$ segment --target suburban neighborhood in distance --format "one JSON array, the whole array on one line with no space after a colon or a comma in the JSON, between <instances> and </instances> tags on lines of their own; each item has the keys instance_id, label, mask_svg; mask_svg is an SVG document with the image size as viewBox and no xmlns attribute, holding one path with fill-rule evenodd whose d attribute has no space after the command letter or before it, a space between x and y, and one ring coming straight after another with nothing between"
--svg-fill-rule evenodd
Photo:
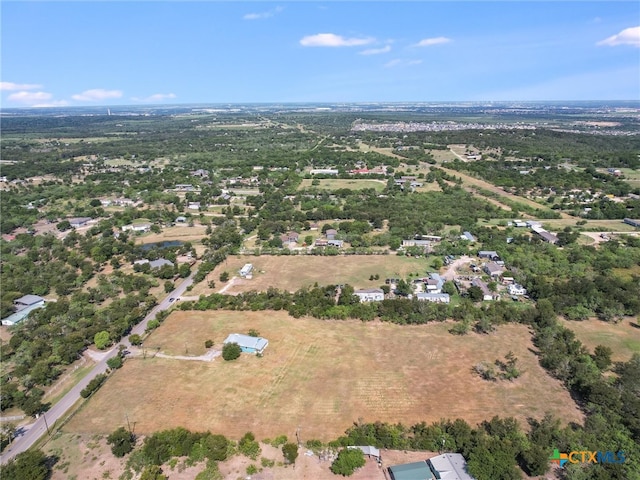
<instances>
[{"instance_id":1,"label":"suburban neighborhood in distance","mask_svg":"<svg viewBox=\"0 0 640 480\"><path fill-rule=\"evenodd\" d=\"M52 478L128 478L379 479L637 478L640 434L638 384L640 377L640 144L637 102L573 103L564 106L521 104L435 106L427 105L247 105L208 107L69 109L2 111L2 277L2 459L5 472L36 466ZM382 126L437 121L442 117L471 128L406 130ZM595 452L591 463L579 452Z\"/></svg>"}]
</instances>

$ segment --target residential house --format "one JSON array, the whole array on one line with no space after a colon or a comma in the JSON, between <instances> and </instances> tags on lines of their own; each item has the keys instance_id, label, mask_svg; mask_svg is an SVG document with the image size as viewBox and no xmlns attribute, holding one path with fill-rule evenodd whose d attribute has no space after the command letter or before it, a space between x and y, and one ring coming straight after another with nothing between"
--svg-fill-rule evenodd
<instances>
[{"instance_id":1,"label":"residential house","mask_svg":"<svg viewBox=\"0 0 640 480\"><path fill-rule=\"evenodd\" d=\"M13 301L15 313L12 314L2 319L1 324L5 326L12 326L22 321L34 310L45 306L45 299L37 295L28 294Z\"/></svg>"},{"instance_id":2,"label":"residential house","mask_svg":"<svg viewBox=\"0 0 640 480\"><path fill-rule=\"evenodd\" d=\"M327 239L330 240L334 240L336 237L338 232L334 229L328 229L325 234Z\"/></svg>"},{"instance_id":3,"label":"residential house","mask_svg":"<svg viewBox=\"0 0 640 480\"><path fill-rule=\"evenodd\" d=\"M122 231L146 232L150 231L151 225L151 223L140 223L136 224L131 224L121 227Z\"/></svg>"},{"instance_id":4,"label":"residential house","mask_svg":"<svg viewBox=\"0 0 640 480\"><path fill-rule=\"evenodd\" d=\"M522 286L516 283L508 285L507 289L509 294L518 296L527 294L527 290Z\"/></svg>"},{"instance_id":5,"label":"residential house","mask_svg":"<svg viewBox=\"0 0 640 480\"><path fill-rule=\"evenodd\" d=\"M559 240L557 236L541 228L532 228L533 231L537 234L545 241L552 244L556 244Z\"/></svg>"},{"instance_id":6,"label":"residential house","mask_svg":"<svg viewBox=\"0 0 640 480\"><path fill-rule=\"evenodd\" d=\"M78 217L76 218L71 218L70 217L69 222L72 228L78 228L84 226L86 226L92 219L89 217Z\"/></svg>"},{"instance_id":7,"label":"residential house","mask_svg":"<svg viewBox=\"0 0 640 480\"><path fill-rule=\"evenodd\" d=\"M491 278L495 278L500 276L504 273L504 269L499 265L495 262L488 262L488 263L484 265L483 269L486 274L488 274Z\"/></svg>"},{"instance_id":8,"label":"residential house","mask_svg":"<svg viewBox=\"0 0 640 480\"><path fill-rule=\"evenodd\" d=\"M478 257L481 258L486 258L491 260L495 260L499 259L499 254L495 251L486 251L482 250L478 252Z\"/></svg>"},{"instance_id":9,"label":"residential house","mask_svg":"<svg viewBox=\"0 0 640 480\"><path fill-rule=\"evenodd\" d=\"M309 172L313 175L317 174L332 175L336 175L340 172L336 169L324 168L325 169L319 168L321 169L313 169Z\"/></svg>"},{"instance_id":10,"label":"residential house","mask_svg":"<svg viewBox=\"0 0 640 480\"><path fill-rule=\"evenodd\" d=\"M487 285L484 281L479 278L476 278L472 280L471 284L474 286L478 287L482 291L483 297L483 301L489 301L494 300L494 295L489 289Z\"/></svg>"},{"instance_id":11,"label":"residential house","mask_svg":"<svg viewBox=\"0 0 640 480\"><path fill-rule=\"evenodd\" d=\"M290 244L297 243L299 239L299 235L297 232L291 231L280 236L281 239L283 244Z\"/></svg>"},{"instance_id":12,"label":"residential house","mask_svg":"<svg viewBox=\"0 0 640 480\"><path fill-rule=\"evenodd\" d=\"M254 268L252 264L248 263L242 267L239 271L240 276L244 278L251 279L252 277L253 268Z\"/></svg>"},{"instance_id":13,"label":"residential house","mask_svg":"<svg viewBox=\"0 0 640 480\"><path fill-rule=\"evenodd\" d=\"M149 262L150 268L153 269L159 269L165 266L169 266L173 267L174 263L166 259L160 259L154 260Z\"/></svg>"},{"instance_id":14,"label":"residential house","mask_svg":"<svg viewBox=\"0 0 640 480\"><path fill-rule=\"evenodd\" d=\"M427 461L429 467L437 479L450 480L476 480L468 472L467 464L465 459L460 453L445 453L432 458Z\"/></svg>"},{"instance_id":15,"label":"residential house","mask_svg":"<svg viewBox=\"0 0 640 480\"><path fill-rule=\"evenodd\" d=\"M201 202L188 202L187 208L193 210L199 210L201 207Z\"/></svg>"},{"instance_id":16,"label":"residential house","mask_svg":"<svg viewBox=\"0 0 640 480\"><path fill-rule=\"evenodd\" d=\"M223 344L225 345L229 343L235 343L240 346L241 350L246 353L262 354L268 345L268 340L261 337L255 337L236 333L232 333L224 340Z\"/></svg>"},{"instance_id":17,"label":"residential house","mask_svg":"<svg viewBox=\"0 0 640 480\"><path fill-rule=\"evenodd\" d=\"M427 301L435 303L441 303L450 304L450 295L445 293L428 293L420 292L415 295L416 299L420 301Z\"/></svg>"},{"instance_id":18,"label":"residential house","mask_svg":"<svg viewBox=\"0 0 640 480\"><path fill-rule=\"evenodd\" d=\"M353 291L355 296L356 294L359 298L361 303L372 302L378 302L384 300L384 293L382 289L378 288L369 288L367 289L361 289Z\"/></svg>"},{"instance_id":19,"label":"residential house","mask_svg":"<svg viewBox=\"0 0 640 480\"><path fill-rule=\"evenodd\" d=\"M441 293L443 285L444 285L445 281L438 273L430 273L427 279L423 280L427 293L433 293L437 294Z\"/></svg>"},{"instance_id":20,"label":"residential house","mask_svg":"<svg viewBox=\"0 0 640 480\"><path fill-rule=\"evenodd\" d=\"M476 239L470 232L466 231L464 231L460 238L464 240L468 240L470 242L476 242Z\"/></svg>"},{"instance_id":21,"label":"residential house","mask_svg":"<svg viewBox=\"0 0 640 480\"><path fill-rule=\"evenodd\" d=\"M314 243L314 246L319 247L324 247L328 246L328 240L324 239L316 239Z\"/></svg>"},{"instance_id":22,"label":"residential house","mask_svg":"<svg viewBox=\"0 0 640 480\"><path fill-rule=\"evenodd\" d=\"M342 240L327 240L327 246L331 246L339 248L342 248L344 243L344 241Z\"/></svg>"}]
</instances>

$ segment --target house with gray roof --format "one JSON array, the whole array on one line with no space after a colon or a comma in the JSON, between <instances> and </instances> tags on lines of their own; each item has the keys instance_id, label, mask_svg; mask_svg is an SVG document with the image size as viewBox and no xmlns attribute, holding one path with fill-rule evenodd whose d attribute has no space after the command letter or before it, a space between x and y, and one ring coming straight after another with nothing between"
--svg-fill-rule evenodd
<instances>
[{"instance_id":1,"label":"house with gray roof","mask_svg":"<svg viewBox=\"0 0 640 480\"><path fill-rule=\"evenodd\" d=\"M427 301L435 303L443 303L447 304L450 303L450 295L446 293L426 293L420 292L415 295L417 300L422 301Z\"/></svg>"},{"instance_id":2,"label":"house with gray roof","mask_svg":"<svg viewBox=\"0 0 640 480\"><path fill-rule=\"evenodd\" d=\"M382 289L378 288L368 288L366 289L361 289L353 291L355 296L356 294L359 298L361 303L372 302L376 302L384 300L384 293Z\"/></svg>"},{"instance_id":3,"label":"house with gray roof","mask_svg":"<svg viewBox=\"0 0 640 480\"><path fill-rule=\"evenodd\" d=\"M489 289L487 285L484 281L479 278L474 278L471 283L473 287L474 286L479 287L483 294L483 301L490 301L494 299L494 295Z\"/></svg>"},{"instance_id":4,"label":"house with gray roof","mask_svg":"<svg viewBox=\"0 0 640 480\"><path fill-rule=\"evenodd\" d=\"M499 265L495 262L491 261L493 262L488 262L483 268L484 272L492 278L501 276L504 272L504 269Z\"/></svg>"},{"instance_id":5,"label":"house with gray roof","mask_svg":"<svg viewBox=\"0 0 640 480\"><path fill-rule=\"evenodd\" d=\"M32 311L45 306L45 299L39 296L29 294L14 300L14 308L16 312L1 320L1 324L5 326L11 326L16 324L27 318Z\"/></svg>"},{"instance_id":6,"label":"house with gray roof","mask_svg":"<svg viewBox=\"0 0 640 480\"><path fill-rule=\"evenodd\" d=\"M157 269L161 268L165 266L169 266L173 267L174 263L166 259L158 259L156 260L150 261L149 264L151 269Z\"/></svg>"},{"instance_id":7,"label":"house with gray roof","mask_svg":"<svg viewBox=\"0 0 640 480\"><path fill-rule=\"evenodd\" d=\"M476 242L476 239L470 232L466 231L464 231L460 238L464 240L468 240L470 242Z\"/></svg>"},{"instance_id":8,"label":"house with gray roof","mask_svg":"<svg viewBox=\"0 0 640 480\"><path fill-rule=\"evenodd\" d=\"M468 473L466 459L460 453L446 453L432 458L427 461L428 465L435 475L435 478L445 480L476 480Z\"/></svg>"}]
</instances>

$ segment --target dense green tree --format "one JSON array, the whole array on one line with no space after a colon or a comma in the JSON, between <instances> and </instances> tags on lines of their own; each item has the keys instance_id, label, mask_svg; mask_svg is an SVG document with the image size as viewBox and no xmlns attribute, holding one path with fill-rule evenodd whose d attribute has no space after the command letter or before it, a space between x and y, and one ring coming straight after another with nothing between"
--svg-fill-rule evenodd
<instances>
[{"instance_id":1,"label":"dense green tree","mask_svg":"<svg viewBox=\"0 0 640 480\"><path fill-rule=\"evenodd\" d=\"M129 453L134 449L136 440L135 436L130 432L121 426L113 432L107 437L107 442L111 447L112 453L117 457L122 457Z\"/></svg>"},{"instance_id":2,"label":"dense green tree","mask_svg":"<svg viewBox=\"0 0 640 480\"><path fill-rule=\"evenodd\" d=\"M294 443L285 443L282 447L283 456L288 464L294 464L298 455L298 445Z\"/></svg>"},{"instance_id":3,"label":"dense green tree","mask_svg":"<svg viewBox=\"0 0 640 480\"><path fill-rule=\"evenodd\" d=\"M609 347L601 345L595 346L594 352L593 359L597 367L601 370L607 370L610 366L612 362L611 357L613 353L612 349Z\"/></svg>"},{"instance_id":4,"label":"dense green tree","mask_svg":"<svg viewBox=\"0 0 640 480\"><path fill-rule=\"evenodd\" d=\"M163 473L162 468L158 465L149 465L143 470L139 480L167 480L167 477Z\"/></svg>"},{"instance_id":5,"label":"dense green tree","mask_svg":"<svg viewBox=\"0 0 640 480\"><path fill-rule=\"evenodd\" d=\"M104 330L95 334L94 338L94 342L96 346L100 351L111 345L111 341L109 332Z\"/></svg>"},{"instance_id":6,"label":"dense green tree","mask_svg":"<svg viewBox=\"0 0 640 480\"><path fill-rule=\"evenodd\" d=\"M234 360L240 357L242 351L240 346L236 343L228 343L223 346L222 352L222 356L224 360L229 361Z\"/></svg>"},{"instance_id":7,"label":"dense green tree","mask_svg":"<svg viewBox=\"0 0 640 480\"><path fill-rule=\"evenodd\" d=\"M336 475L349 476L353 474L357 469L363 467L366 463L363 452L358 448L351 449L346 448L341 450L329 469Z\"/></svg>"},{"instance_id":8,"label":"dense green tree","mask_svg":"<svg viewBox=\"0 0 640 480\"><path fill-rule=\"evenodd\" d=\"M40 450L28 450L19 454L13 459L8 462L2 469L2 476L3 480L44 480L49 477L50 473L46 455Z\"/></svg>"}]
</instances>

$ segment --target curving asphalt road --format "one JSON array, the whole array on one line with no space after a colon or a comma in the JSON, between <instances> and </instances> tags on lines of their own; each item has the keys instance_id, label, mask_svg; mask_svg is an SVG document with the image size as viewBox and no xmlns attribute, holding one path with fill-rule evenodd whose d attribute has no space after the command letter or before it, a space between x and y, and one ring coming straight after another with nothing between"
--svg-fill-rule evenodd
<instances>
[{"instance_id":1,"label":"curving asphalt road","mask_svg":"<svg viewBox=\"0 0 640 480\"><path fill-rule=\"evenodd\" d=\"M4 464L17 455L27 450L42 436L47 433L47 429L51 430L64 414L81 398L80 393L93 378L107 370L107 361L118 354L118 349L115 345L105 356L102 360L98 362L90 372L62 398L45 413L35 420L32 424L19 428L16 437L7 449L0 457L0 464ZM166 310L176 302L169 300L180 297L193 282L194 272L188 277L175 289L170 293L157 305L151 311L140 323L133 327L129 335L136 333L143 335L150 320L154 319L159 312ZM131 346L126 336L117 345Z\"/></svg>"}]
</instances>

